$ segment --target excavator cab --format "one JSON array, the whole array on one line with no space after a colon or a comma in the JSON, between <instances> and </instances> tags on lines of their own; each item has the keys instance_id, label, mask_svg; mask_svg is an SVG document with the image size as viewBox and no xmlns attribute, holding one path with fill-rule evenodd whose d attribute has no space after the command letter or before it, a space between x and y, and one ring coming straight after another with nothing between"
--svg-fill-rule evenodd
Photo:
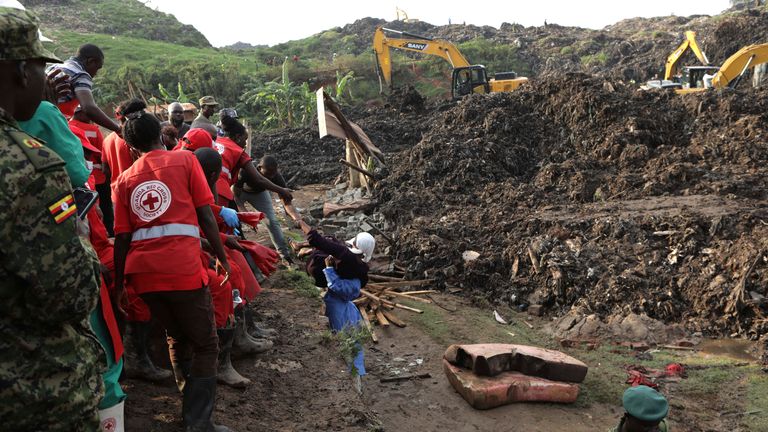
<instances>
[{"instance_id":1,"label":"excavator cab","mask_svg":"<svg viewBox=\"0 0 768 432\"><path fill-rule=\"evenodd\" d=\"M452 95L453 99L458 99L463 97L472 93L480 93L482 94L490 92L490 87L485 67L481 65L473 65L471 66L455 68L452 74Z\"/></svg>"},{"instance_id":2,"label":"excavator cab","mask_svg":"<svg viewBox=\"0 0 768 432\"><path fill-rule=\"evenodd\" d=\"M683 68L682 79L682 88L707 88L711 87L711 80L720 68L716 66L687 66Z\"/></svg>"}]
</instances>

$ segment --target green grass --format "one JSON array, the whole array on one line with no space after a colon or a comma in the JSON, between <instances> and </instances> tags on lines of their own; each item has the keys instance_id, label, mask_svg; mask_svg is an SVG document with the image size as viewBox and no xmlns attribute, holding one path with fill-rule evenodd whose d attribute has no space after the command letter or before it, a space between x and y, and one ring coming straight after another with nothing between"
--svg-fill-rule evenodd
<instances>
[{"instance_id":1,"label":"green grass","mask_svg":"<svg viewBox=\"0 0 768 432\"><path fill-rule=\"evenodd\" d=\"M755 413L746 415L743 422L747 426L746 430L759 431L763 431L768 430L768 374L760 371L755 371L755 373L750 375L747 380L747 398L746 411Z\"/></svg>"},{"instance_id":2,"label":"green grass","mask_svg":"<svg viewBox=\"0 0 768 432\"><path fill-rule=\"evenodd\" d=\"M607 53L601 50L599 53L582 56L580 59L582 65L586 66L595 65L595 64L600 65L604 65L607 61Z\"/></svg>"},{"instance_id":3,"label":"green grass","mask_svg":"<svg viewBox=\"0 0 768 432\"><path fill-rule=\"evenodd\" d=\"M320 297L320 293L315 286L312 278L303 271L289 270L280 270L270 276L271 285L276 287L290 289L294 289L300 297L316 299L319 301Z\"/></svg>"}]
</instances>

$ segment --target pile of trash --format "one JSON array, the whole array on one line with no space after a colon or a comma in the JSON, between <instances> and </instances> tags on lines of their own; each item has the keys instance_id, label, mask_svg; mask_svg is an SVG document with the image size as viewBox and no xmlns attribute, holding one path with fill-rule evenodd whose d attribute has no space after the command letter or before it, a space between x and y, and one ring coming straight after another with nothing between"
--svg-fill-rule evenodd
<instances>
[{"instance_id":1,"label":"pile of trash","mask_svg":"<svg viewBox=\"0 0 768 432\"><path fill-rule=\"evenodd\" d=\"M768 210L766 206L768 143L768 91L729 91L683 96L661 91L638 91L633 87L579 73L533 81L530 86L513 93L469 96L452 108L436 112L420 142L391 161L391 173L376 190L380 210L395 227L396 260L408 264L409 277L438 279L443 285L461 288L472 295L524 309L535 304L552 313L563 314L575 306L582 313L605 317L635 313L666 322L682 323L690 330L712 335L738 333L755 339L768 332L768 234Z\"/></svg>"}]
</instances>

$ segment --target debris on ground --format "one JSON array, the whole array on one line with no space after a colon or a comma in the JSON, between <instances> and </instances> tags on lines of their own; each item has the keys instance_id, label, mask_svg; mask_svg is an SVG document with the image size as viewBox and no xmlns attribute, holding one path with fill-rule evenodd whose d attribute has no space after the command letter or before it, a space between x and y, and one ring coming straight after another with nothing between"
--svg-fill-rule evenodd
<instances>
[{"instance_id":1,"label":"debris on ground","mask_svg":"<svg viewBox=\"0 0 768 432\"><path fill-rule=\"evenodd\" d=\"M454 388L469 404L478 409L488 409L515 402L549 402L570 403L575 402L579 392L578 384L586 378L587 366L579 360L559 352L530 346L506 344L474 344L472 345L452 345L445 351L443 363L446 375Z\"/></svg>"}]
</instances>

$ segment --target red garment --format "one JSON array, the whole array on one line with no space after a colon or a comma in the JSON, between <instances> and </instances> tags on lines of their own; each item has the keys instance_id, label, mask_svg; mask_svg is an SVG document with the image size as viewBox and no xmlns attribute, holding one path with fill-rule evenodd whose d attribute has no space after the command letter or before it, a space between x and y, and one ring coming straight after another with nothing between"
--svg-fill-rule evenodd
<instances>
[{"instance_id":1,"label":"red garment","mask_svg":"<svg viewBox=\"0 0 768 432\"><path fill-rule=\"evenodd\" d=\"M102 309L102 315L108 329L112 343L115 361L119 361L124 351L124 348L118 325L112 307L109 291L103 279L102 278L100 288L100 297Z\"/></svg>"},{"instance_id":2,"label":"red garment","mask_svg":"<svg viewBox=\"0 0 768 432\"><path fill-rule=\"evenodd\" d=\"M230 187L235 184L240 171L246 164L251 162L251 158L243 148L227 137L219 137L213 145L222 157L222 169L217 187L219 195L231 201L235 199Z\"/></svg>"},{"instance_id":3,"label":"red garment","mask_svg":"<svg viewBox=\"0 0 768 432\"><path fill-rule=\"evenodd\" d=\"M261 287L242 252L232 249L226 248L229 265L236 265L239 267L242 278L243 289L240 289L242 298L250 302L261 292Z\"/></svg>"},{"instance_id":4,"label":"red garment","mask_svg":"<svg viewBox=\"0 0 768 432\"><path fill-rule=\"evenodd\" d=\"M267 277L276 270L276 264L279 260L279 253L256 242L244 240L240 240L239 242L247 251L252 257L256 265L263 274Z\"/></svg>"},{"instance_id":5,"label":"red garment","mask_svg":"<svg viewBox=\"0 0 768 432\"><path fill-rule=\"evenodd\" d=\"M257 211L252 212L239 212L238 217L241 222L251 226L255 230L257 230L258 225L261 220L265 218L265 213Z\"/></svg>"},{"instance_id":6,"label":"red garment","mask_svg":"<svg viewBox=\"0 0 768 432\"><path fill-rule=\"evenodd\" d=\"M58 103L57 107L67 119L71 118L74 114L75 110L80 104L78 98L74 98L71 100L66 102Z\"/></svg>"},{"instance_id":7,"label":"red garment","mask_svg":"<svg viewBox=\"0 0 768 432\"><path fill-rule=\"evenodd\" d=\"M73 119L69 121L70 126L74 126L84 131L86 137L92 146L100 152L103 152L103 143L104 139L99 126L93 123L86 123ZM93 163L93 167L92 174L94 177L96 184L101 184L106 181L106 177L101 169L102 165L100 154L95 157L86 157L87 160Z\"/></svg>"},{"instance_id":8,"label":"red garment","mask_svg":"<svg viewBox=\"0 0 768 432\"><path fill-rule=\"evenodd\" d=\"M120 174L132 166L134 159L127 143L114 132L104 139L102 150L102 164L108 164L110 171L110 183L114 184Z\"/></svg>"},{"instance_id":9,"label":"red garment","mask_svg":"<svg viewBox=\"0 0 768 432\"><path fill-rule=\"evenodd\" d=\"M96 211L89 211L86 216L88 220L90 228L89 239L92 246L96 252L102 265L104 265L110 271L112 278L114 274L113 247L108 239L106 229L101 219ZM111 304L110 293L114 285L107 286L103 278L100 278L100 295L102 311L102 315L109 331L114 351L114 358L118 359L122 356L123 350L123 346L121 337Z\"/></svg>"},{"instance_id":10,"label":"red garment","mask_svg":"<svg viewBox=\"0 0 768 432\"><path fill-rule=\"evenodd\" d=\"M213 142L210 133L203 129L199 128L192 128L179 141L177 145L173 149L174 151L181 150L188 150L192 152L200 148L212 148L212 144Z\"/></svg>"},{"instance_id":11,"label":"red garment","mask_svg":"<svg viewBox=\"0 0 768 432\"><path fill-rule=\"evenodd\" d=\"M224 279L224 275L217 274L216 270L209 268L208 264L211 259L210 255L201 251L200 258L210 282L210 291L214 312L215 324L217 328L222 328L226 327L228 318L234 314L234 307L232 293L232 284L228 281L222 285ZM230 262L230 268L234 269ZM230 281L232 276L230 273Z\"/></svg>"},{"instance_id":12,"label":"red garment","mask_svg":"<svg viewBox=\"0 0 768 432\"><path fill-rule=\"evenodd\" d=\"M112 187L112 198L115 208L115 234L131 233L132 240L126 263L125 273L130 283L135 286L138 294L150 292L198 289L207 283L207 276L200 262L200 238L196 209L213 203L213 197L198 161L192 153L154 150L145 154L120 176Z\"/></svg>"}]
</instances>

